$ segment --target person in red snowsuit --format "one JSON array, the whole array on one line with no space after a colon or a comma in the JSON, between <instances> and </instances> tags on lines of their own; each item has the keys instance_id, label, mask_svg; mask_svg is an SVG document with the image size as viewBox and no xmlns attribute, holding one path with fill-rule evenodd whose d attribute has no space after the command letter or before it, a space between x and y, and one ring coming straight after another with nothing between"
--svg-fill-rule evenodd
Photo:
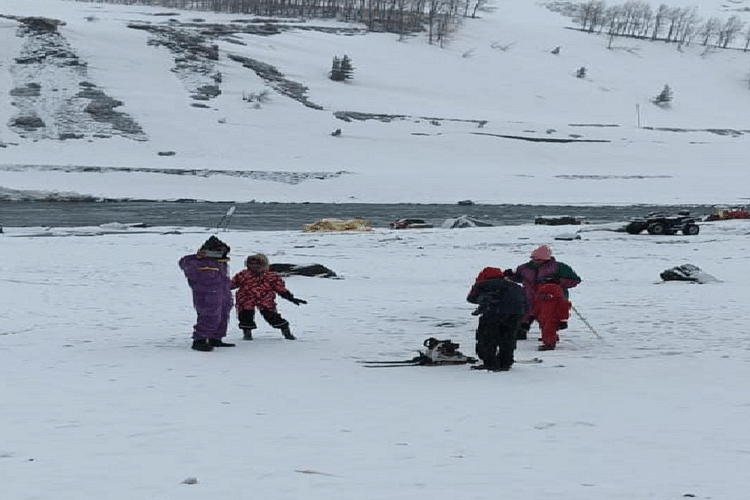
<instances>
[{"instance_id":1,"label":"person in red snowsuit","mask_svg":"<svg viewBox=\"0 0 750 500\"><path fill-rule=\"evenodd\" d=\"M557 332L561 325L566 324L569 317L569 311L571 304L565 296L563 288L552 277L548 282L542 283L537 289L534 304L533 315L539 323L542 344L539 350L553 350L559 338Z\"/></svg>"},{"instance_id":2,"label":"person in red snowsuit","mask_svg":"<svg viewBox=\"0 0 750 500\"><path fill-rule=\"evenodd\" d=\"M194 305L197 315L197 321L194 327L192 349L199 351L211 351L215 347L230 347L235 345L222 341L227 332L227 326L232 306L232 301L228 265L230 247L215 236L211 236L201 247L196 254L186 255L179 260L179 266L185 274L192 292Z\"/></svg>"},{"instance_id":3,"label":"person in red snowsuit","mask_svg":"<svg viewBox=\"0 0 750 500\"><path fill-rule=\"evenodd\" d=\"M555 348L558 339L557 330L566 328L568 316L567 309L564 315L561 311L565 308L570 308L568 297L568 289L577 286L582 280L571 267L555 259L549 246L543 245L534 250L531 254L531 260L517 267L515 271L506 270L506 274L514 281L522 283L529 307L519 328L519 339L526 339L532 322L536 319L542 329L542 323L538 315L543 313L547 323L542 332L542 343L539 350L551 350ZM556 316L560 318L552 334L552 319ZM554 290L547 285L554 284L558 288ZM540 295L543 286L545 291Z\"/></svg>"},{"instance_id":4,"label":"person in red snowsuit","mask_svg":"<svg viewBox=\"0 0 750 500\"><path fill-rule=\"evenodd\" d=\"M275 300L276 294L297 305L306 304L306 301L294 297L292 293L288 291L283 281L279 275L269 269L269 261L265 254L260 253L247 257L246 262L247 268L234 276L231 281L231 289L237 289L236 298L236 306L239 322L239 327L243 330L244 340L252 340L252 330L257 328L254 318L256 307L269 325L280 330L284 338L292 340L296 338L291 332L288 321L278 313Z\"/></svg>"}]
</instances>

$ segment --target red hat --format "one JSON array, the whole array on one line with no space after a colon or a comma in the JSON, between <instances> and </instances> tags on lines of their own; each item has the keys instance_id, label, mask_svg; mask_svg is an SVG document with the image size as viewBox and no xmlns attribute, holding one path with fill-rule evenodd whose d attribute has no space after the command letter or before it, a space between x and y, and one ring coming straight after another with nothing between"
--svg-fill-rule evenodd
<instances>
[{"instance_id":1,"label":"red hat","mask_svg":"<svg viewBox=\"0 0 750 500\"><path fill-rule=\"evenodd\" d=\"M531 254L531 259L534 259L547 261L552 259L552 251L549 246L543 245L535 249Z\"/></svg>"},{"instance_id":2,"label":"red hat","mask_svg":"<svg viewBox=\"0 0 750 500\"><path fill-rule=\"evenodd\" d=\"M479 283L490 279L503 278L504 274L503 270L498 268L492 267L486 267L480 272L475 281L475 283Z\"/></svg>"}]
</instances>

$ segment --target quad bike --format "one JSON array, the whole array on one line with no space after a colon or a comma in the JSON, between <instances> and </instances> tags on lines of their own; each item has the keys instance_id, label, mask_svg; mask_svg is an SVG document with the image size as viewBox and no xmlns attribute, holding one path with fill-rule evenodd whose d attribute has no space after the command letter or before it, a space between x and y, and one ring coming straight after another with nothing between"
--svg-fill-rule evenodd
<instances>
[{"instance_id":1,"label":"quad bike","mask_svg":"<svg viewBox=\"0 0 750 500\"><path fill-rule=\"evenodd\" d=\"M690 216L690 212L686 210L682 210L675 216L671 216L661 213L650 213L645 217L635 218L630 221L624 229L630 234L639 234L645 230L652 235L672 235L680 232L685 235L697 235L700 230L694 217Z\"/></svg>"}]
</instances>

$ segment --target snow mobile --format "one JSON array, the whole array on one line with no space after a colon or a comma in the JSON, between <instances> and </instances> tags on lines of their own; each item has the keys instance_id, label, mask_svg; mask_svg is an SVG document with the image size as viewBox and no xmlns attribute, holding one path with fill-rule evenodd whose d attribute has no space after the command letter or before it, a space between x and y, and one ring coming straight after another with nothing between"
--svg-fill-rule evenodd
<instances>
[{"instance_id":1,"label":"snow mobile","mask_svg":"<svg viewBox=\"0 0 750 500\"><path fill-rule=\"evenodd\" d=\"M634 218L626 225L625 231L630 234L639 234L644 230L653 235L672 235L680 232L685 235L697 235L700 230L695 218L691 216L689 210L680 210L677 215L669 215L662 213L653 212L644 217Z\"/></svg>"}]
</instances>

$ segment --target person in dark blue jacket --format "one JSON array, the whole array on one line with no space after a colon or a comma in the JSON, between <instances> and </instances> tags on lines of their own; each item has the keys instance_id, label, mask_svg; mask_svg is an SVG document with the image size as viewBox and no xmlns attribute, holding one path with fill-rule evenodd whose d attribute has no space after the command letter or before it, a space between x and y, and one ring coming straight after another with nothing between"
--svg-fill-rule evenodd
<instances>
[{"instance_id":1,"label":"person in dark blue jacket","mask_svg":"<svg viewBox=\"0 0 750 500\"><path fill-rule=\"evenodd\" d=\"M526 300L522 287L506 278L502 269L491 267L486 267L479 274L467 297L467 301L478 305L477 309L473 314L479 316L479 323L476 332L476 353L483 363L472 369L486 369L492 371L508 371L514 363L514 351L516 347L517 331L521 321L526 311Z\"/></svg>"}]
</instances>

